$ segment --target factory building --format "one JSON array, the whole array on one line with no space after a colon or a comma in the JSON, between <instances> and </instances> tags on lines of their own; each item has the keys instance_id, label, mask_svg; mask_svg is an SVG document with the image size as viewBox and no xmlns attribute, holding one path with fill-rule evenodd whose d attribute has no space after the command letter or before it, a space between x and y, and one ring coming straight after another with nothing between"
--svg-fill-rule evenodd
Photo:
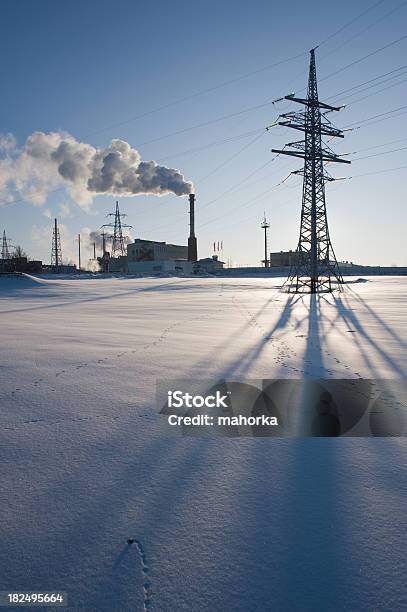
<instances>
[{"instance_id":1,"label":"factory building","mask_svg":"<svg viewBox=\"0 0 407 612\"><path fill-rule=\"evenodd\" d=\"M274 252L270 253L270 267L287 267L296 264L298 259L298 255L296 251L289 250L291 251L285 252L286 251Z\"/></svg>"},{"instance_id":2,"label":"factory building","mask_svg":"<svg viewBox=\"0 0 407 612\"><path fill-rule=\"evenodd\" d=\"M140 239L135 239L134 242L127 245L127 258L120 258L127 261L127 273L132 274L153 274L162 273L185 274L213 273L218 270L223 268L223 263L215 256L208 258L195 261L188 259L191 249L186 246ZM120 271L124 271L122 266Z\"/></svg>"},{"instance_id":3,"label":"factory building","mask_svg":"<svg viewBox=\"0 0 407 612\"><path fill-rule=\"evenodd\" d=\"M282 251L278 252L270 253L270 266L275 268L278 267L290 267L297 264L298 260L298 253L295 251L289 250L291 251ZM341 268L351 268L354 264L351 262L346 261L344 262L338 262ZM331 261L331 264L334 265L336 261Z\"/></svg>"},{"instance_id":4,"label":"factory building","mask_svg":"<svg viewBox=\"0 0 407 612\"><path fill-rule=\"evenodd\" d=\"M31 260L29 261L27 257L13 257L6 259L0 259L0 272L8 273L12 272L35 273L41 273L43 269L42 261L37 261Z\"/></svg>"},{"instance_id":5,"label":"factory building","mask_svg":"<svg viewBox=\"0 0 407 612\"><path fill-rule=\"evenodd\" d=\"M123 255L122 257L121 255L117 257L109 257L108 262L108 268L109 272L116 273L120 273L124 274L127 273L127 269L128 263L127 256ZM103 260L101 264L103 267Z\"/></svg>"},{"instance_id":6,"label":"factory building","mask_svg":"<svg viewBox=\"0 0 407 612\"><path fill-rule=\"evenodd\" d=\"M171 244L149 240L135 239L134 242L127 245L127 271L129 274L140 273L158 273L162 272L169 273L190 273L191 266L187 266L188 246Z\"/></svg>"},{"instance_id":7,"label":"factory building","mask_svg":"<svg viewBox=\"0 0 407 612\"><path fill-rule=\"evenodd\" d=\"M195 263L194 270L194 274L205 273L210 273L208 274L214 273L223 269L224 263L220 260L219 260L217 255L213 255L212 257L204 258L199 260Z\"/></svg>"},{"instance_id":8,"label":"factory building","mask_svg":"<svg viewBox=\"0 0 407 612\"><path fill-rule=\"evenodd\" d=\"M165 274L173 274L177 275L184 274L188 275L193 274L193 263L185 259L180 260L170 259L165 260L149 260L134 262L128 262L128 274L146 274L151 275L164 273Z\"/></svg>"},{"instance_id":9,"label":"factory building","mask_svg":"<svg viewBox=\"0 0 407 612\"><path fill-rule=\"evenodd\" d=\"M222 269L224 264L215 256L209 258L205 258L197 261L190 261L186 259L166 259L134 261L128 261L127 270L128 274L160 274L160 273L181 275L184 274L188 275L203 274L213 274Z\"/></svg>"},{"instance_id":10,"label":"factory building","mask_svg":"<svg viewBox=\"0 0 407 612\"><path fill-rule=\"evenodd\" d=\"M168 244L165 242L158 242L149 240L135 239L134 242L127 245L127 255L128 265L132 262L157 261L164 261L188 258L188 247L186 246L172 244Z\"/></svg>"}]
</instances>

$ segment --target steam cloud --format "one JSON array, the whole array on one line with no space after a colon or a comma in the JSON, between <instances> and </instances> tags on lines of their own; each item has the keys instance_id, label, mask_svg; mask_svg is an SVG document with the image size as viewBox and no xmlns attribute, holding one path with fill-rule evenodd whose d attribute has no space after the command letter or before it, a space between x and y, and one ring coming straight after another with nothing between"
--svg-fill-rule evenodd
<instances>
[{"instance_id":1,"label":"steam cloud","mask_svg":"<svg viewBox=\"0 0 407 612\"><path fill-rule=\"evenodd\" d=\"M98 250L102 249L103 241L101 233L101 229L96 231L91 231L88 236L89 240L89 247L93 247L94 242ZM124 227L122 231L123 235L123 240L125 245L130 244L133 240L131 236ZM108 248L111 243L111 238L109 238L110 234L107 234L106 239L106 245Z\"/></svg>"},{"instance_id":2,"label":"steam cloud","mask_svg":"<svg viewBox=\"0 0 407 612\"><path fill-rule=\"evenodd\" d=\"M171 193L180 196L193 192L193 184L186 180L178 170L159 165L153 161L142 161L139 152L123 140L115 139L105 148L97 148L89 144L77 141L71 134L60 132L35 132L28 137L22 148L17 148L12 134L0 135L0 197L2 201L11 202L21 197L39 205L45 202L50 192L61 187L65 187L73 200L82 205L88 205L97 194L106 194L120 196L129 196L145 194L165 195Z\"/></svg>"}]
</instances>

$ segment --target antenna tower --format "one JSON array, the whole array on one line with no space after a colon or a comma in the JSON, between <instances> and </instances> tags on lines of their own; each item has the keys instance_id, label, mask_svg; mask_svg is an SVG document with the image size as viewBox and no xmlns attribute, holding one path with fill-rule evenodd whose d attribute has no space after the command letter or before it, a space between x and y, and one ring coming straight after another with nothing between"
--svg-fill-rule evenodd
<instances>
[{"instance_id":1,"label":"antenna tower","mask_svg":"<svg viewBox=\"0 0 407 612\"><path fill-rule=\"evenodd\" d=\"M62 253L60 235L56 217L55 217L52 239L51 263L51 266L55 266L56 271L59 271L59 268L62 264Z\"/></svg>"},{"instance_id":2,"label":"antenna tower","mask_svg":"<svg viewBox=\"0 0 407 612\"><path fill-rule=\"evenodd\" d=\"M296 97L291 94L284 98L306 106L304 112L291 112L281 115L277 124L304 132L304 140L288 143L283 150L272 149L273 152L304 159L304 168L293 172L303 176L303 185L300 233L296 261L288 277L291 282L289 290L298 293L316 293L324 291L332 292L333 288L332 284L335 280L339 286L344 282L333 249L328 228L325 195L325 182L336 180L324 168L324 162L333 162L350 163L334 153L327 144L322 141L322 136L343 138L343 131L333 126L326 116L327 112L338 111L344 107L335 107L319 101L318 96L314 48L310 52L310 63L307 95L305 99Z\"/></svg>"},{"instance_id":3,"label":"antenna tower","mask_svg":"<svg viewBox=\"0 0 407 612\"><path fill-rule=\"evenodd\" d=\"M264 231L264 260L260 263L264 263L264 265L267 269L269 267L270 261L268 257L268 247L267 232L271 225L267 222L265 212L264 213L264 219L260 227L265 230Z\"/></svg>"},{"instance_id":4,"label":"antenna tower","mask_svg":"<svg viewBox=\"0 0 407 612\"><path fill-rule=\"evenodd\" d=\"M112 247L111 254L112 257L125 256L125 247L122 229L127 228L131 229L133 227L131 225L123 224L121 219L127 216L126 214L120 213L118 200L116 203L116 208L114 213L110 213L105 216L109 217L114 216L114 223L106 224L103 225L102 228L107 227L113 227Z\"/></svg>"}]
</instances>

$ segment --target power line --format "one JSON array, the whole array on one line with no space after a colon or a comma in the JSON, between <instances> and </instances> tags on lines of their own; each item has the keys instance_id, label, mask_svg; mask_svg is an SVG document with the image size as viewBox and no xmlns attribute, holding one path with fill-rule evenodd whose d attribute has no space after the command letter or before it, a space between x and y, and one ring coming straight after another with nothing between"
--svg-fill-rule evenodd
<instances>
[{"instance_id":1,"label":"power line","mask_svg":"<svg viewBox=\"0 0 407 612\"><path fill-rule=\"evenodd\" d=\"M390 47L407 38L407 35L406 35L392 41L386 45L375 50L365 56L354 61L347 65L342 67L320 79L319 78L319 83L341 72L346 70L351 67L376 54ZM328 100L358 87L359 86L355 86L332 96L325 98ZM366 84L380 78L380 76L363 83ZM305 88L301 88L300 92L306 92ZM384 76L391 73L392 71L388 72L381 76ZM400 70L406 66L403 66L396 70ZM296 78L289 82L291 84ZM285 99L284 95L281 99ZM280 100L280 98L277 99Z\"/></svg>"},{"instance_id":2,"label":"power line","mask_svg":"<svg viewBox=\"0 0 407 612\"><path fill-rule=\"evenodd\" d=\"M303 51L295 55L285 58L278 61L256 69L220 83L187 95L152 109L131 117L123 121L108 125L88 133L82 137L86 138L89 136L103 132L114 128L119 127L167 109L182 103L212 92L250 77L267 71L279 66L293 61L307 55L307 51ZM379 5L385 0L378 0L378 1L348 22L324 40L317 46L321 46L361 18ZM385 18L404 4L405 2L382 17L380 20ZM331 50L330 54L335 52Z\"/></svg>"},{"instance_id":3,"label":"power line","mask_svg":"<svg viewBox=\"0 0 407 612\"><path fill-rule=\"evenodd\" d=\"M321 82L326 80L354 66L384 50L385 50L406 39L407 38L407 34L399 38L394 40L387 44L352 62L343 67L338 69L319 80Z\"/></svg>"},{"instance_id":4,"label":"power line","mask_svg":"<svg viewBox=\"0 0 407 612\"><path fill-rule=\"evenodd\" d=\"M352 162L371 158L389 154L392 153L405 150L407 149L407 147L400 147L402 148L397 148L392 150L379 153L361 157L352 159Z\"/></svg>"},{"instance_id":5,"label":"power line","mask_svg":"<svg viewBox=\"0 0 407 612\"><path fill-rule=\"evenodd\" d=\"M407 108L407 104L397 108L390 111L388 111L375 115L371 117L360 120L349 124L344 128L342 129L347 129L355 125L359 127L360 126L365 123L377 118L380 118L393 113Z\"/></svg>"},{"instance_id":6,"label":"power line","mask_svg":"<svg viewBox=\"0 0 407 612\"><path fill-rule=\"evenodd\" d=\"M399 170L407 168L407 165L403 165L395 167L354 175L348 177L344 177L343 180L349 180L357 178L385 173ZM256 217L258 215L258 211L253 215L239 220L231 225L228 223L225 227L233 227L241 224L248 220L248 219ZM254 203L260 201L265 198L257 197L245 203L246 205ZM286 202L278 204L272 208L273 211L281 207L285 204L287 204L287 200ZM223 217L229 215L234 210L238 207L236 207L221 215ZM276 186L274 186L267 191L271 191ZM297 199L292 202L293 203L297 202ZM217 218L213 220L217 220L222 217Z\"/></svg>"},{"instance_id":7,"label":"power line","mask_svg":"<svg viewBox=\"0 0 407 612\"><path fill-rule=\"evenodd\" d=\"M210 148L237 140L243 139L252 135L264 132L264 127L244 132L233 137L222 139L216 140L198 147L194 147L168 156L156 159L157 162L161 162L178 157L185 156L183 155L191 154Z\"/></svg>"},{"instance_id":8,"label":"power line","mask_svg":"<svg viewBox=\"0 0 407 612\"><path fill-rule=\"evenodd\" d=\"M220 194L211 200L207 202L200 206L200 210L204 209L217 202L225 196L232 192L236 191L239 187L256 174L274 162L281 154L276 154L270 159L256 168L247 175L242 179ZM257 184L258 180L257 179L244 187L245 190L251 185L255 183ZM286 164L280 165L280 169L288 166L287 162ZM268 176L263 178L269 178L270 174Z\"/></svg>"},{"instance_id":9,"label":"power line","mask_svg":"<svg viewBox=\"0 0 407 612\"><path fill-rule=\"evenodd\" d=\"M244 183L250 178L263 169L267 166L271 164L277 156L274 157L255 169L237 183L236 183L229 188L213 199L203 204L200 208L200 210L204 209L223 198L227 194L234 191Z\"/></svg>"},{"instance_id":10,"label":"power line","mask_svg":"<svg viewBox=\"0 0 407 612\"><path fill-rule=\"evenodd\" d=\"M362 125L358 127L354 128L355 129L363 129L367 127L369 127L378 123L380 123L389 119L394 119L406 114L407 112L407 111L404 111L395 115L392 115L388 117L385 117L376 121L373 121L369 123L366 125Z\"/></svg>"},{"instance_id":11,"label":"power line","mask_svg":"<svg viewBox=\"0 0 407 612\"><path fill-rule=\"evenodd\" d=\"M367 81L365 81L359 84L335 94L326 98L325 99L325 100L329 100L333 98L337 98L343 94L349 93L348 92L363 86L371 83L374 81L378 80L383 77L387 76L393 73L398 72L407 68L407 64L404 64L398 68L388 72L384 73L373 78ZM356 92L359 93L361 92Z\"/></svg>"},{"instance_id":12,"label":"power line","mask_svg":"<svg viewBox=\"0 0 407 612\"><path fill-rule=\"evenodd\" d=\"M263 103L246 108L242 110L231 113L226 114L214 119L187 127L165 135L154 138L150 140L139 143L134 146L139 147L156 142L181 134L210 125L214 124L233 117L239 116L248 112L262 108L269 105L272 99L273 98L267 98Z\"/></svg>"},{"instance_id":13,"label":"power line","mask_svg":"<svg viewBox=\"0 0 407 612\"><path fill-rule=\"evenodd\" d=\"M230 210L222 214L199 225L200 229L210 224L227 215L232 211L242 208L246 207L254 202L260 201L266 197L267 197L270 192L275 189L284 184L286 179L283 179L278 182L265 190L253 198L251 198L242 203L241 203L234 207Z\"/></svg>"},{"instance_id":14,"label":"power line","mask_svg":"<svg viewBox=\"0 0 407 612\"><path fill-rule=\"evenodd\" d=\"M322 60L324 60L332 54L343 48L345 46L350 42L357 38L368 31L379 23L393 14L405 6L407 2L403 1L402 3L392 9L372 23L368 25L364 28L355 34L351 36L339 45L329 52L323 56ZM374 8L383 2L381 1L370 8ZM366 14L367 10L364 14Z\"/></svg>"},{"instance_id":15,"label":"power line","mask_svg":"<svg viewBox=\"0 0 407 612\"><path fill-rule=\"evenodd\" d=\"M379 122L398 117L407 113L407 111L394 115L392 114L402 110L407 109L407 104L400 107L351 123L341 129L361 129L368 126L365 125L367 122L369 126ZM21 198L15 199L11 202L6 200L0 201L0 204L5 205L13 205L13 204L25 202L26 198ZM66 186L62 186L49 191L49 193L56 193L64 189ZM255 170L256 172L269 164L273 160L268 160L263 166ZM247 109L238 112L240 113L247 112L251 109ZM267 102L256 107L266 106ZM378 118L379 121L368 123ZM221 120L219 118L212 121L215 122ZM190 128L186 128L186 130L190 129L194 129L194 127ZM249 178L253 175L250 175L246 178ZM244 183L244 180L240 181ZM227 191L234 190L232 189Z\"/></svg>"},{"instance_id":16,"label":"power line","mask_svg":"<svg viewBox=\"0 0 407 612\"><path fill-rule=\"evenodd\" d=\"M247 206L263 199L268 196L269 193L276 188L282 185L292 173L290 173L286 178L262 192L257 196L246 201L238 205L216 217L205 222L199 226L200 229L230 214L231 212ZM402 150L406 150L407 146L402 148L396 149L375 155L358 158L353 159L352 161L358 161L370 157L374 157ZM353 178L361 176L366 176L370 174L375 174L379 172L373 172L371 173L362 174L358 175L354 175L351 177L343 177L343 179L334 179L337 180L348 180L349 178ZM402 167L387 169L382 172L385 172L405 167L407 166L400 166ZM406 140L405 138L400 140ZM389 144L388 142L383 144ZM385 146L383 145L377 145L380 146Z\"/></svg>"},{"instance_id":17,"label":"power line","mask_svg":"<svg viewBox=\"0 0 407 612\"><path fill-rule=\"evenodd\" d=\"M384 2L384 0L378 0L378 1L366 9L361 13L330 35L316 46L315 48L320 47L350 26L362 17L375 8ZM366 30L363 30L358 33L347 40L338 47L332 50L326 55L321 58L321 62L322 61L333 53L347 44L352 40L362 34ZM289 86L299 78L303 73L303 71L297 75L289 82ZM390 15L386 14L382 19L381 17L380 21ZM368 26L367 30L368 29L376 24L372 24L372 26Z\"/></svg>"},{"instance_id":18,"label":"power line","mask_svg":"<svg viewBox=\"0 0 407 612\"><path fill-rule=\"evenodd\" d=\"M403 166L394 167L381 170L378 170L370 172L350 176L345 178L345 180L350 180L356 178L374 175L390 172L395 171L402 169L406 169L407 165L401 165Z\"/></svg>"},{"instance_id":19,"label":"power line","mask_svg":"<svg viewBox=\"0 0 407 612\"><path fill-rule=\"evenodd\" d=\"M266 133L262 132L262 133L258 134L248 143L247 143L240 149L235 153L213 169L196 182L197 185L199 185L215 173L226 165L235 158L241 153L257 141L260 140L258 139Z\"/></svg>"},{"instance_id":20,"label":"power line","mask_svg":"<svg viewBox=\"0 0 407 612\"><path fill-rule=\"evenodd\" d=\"M182 103L222 88L260 73L270 70L275 67L295 60L307 54L304 51L296 55L286 58L265 66L243 74L232 79L230 79L219 84L182 97L151 110L139 114L129 118L126 120L112 124L91 132L85 135L84 138L118 127L122 126L137 120L148 116Z\"/></svg>"},{"instance_id":21,"label":"power line","mask_svg":"<svg viewBox=\"0 0 407 612\"><path fill-rule=\"evenodd\" d=\"M332 34L319 43L318 47L320 47L336 36L351 25L375 8L384 2L384 0L379 0L366 9L361 13L345 24Z\"/></svg>"},{"instance_id":22,"label":"power line","mask_svg":"<svg viewBox=\"0 0 407 612\"><path fill-rule=\"evenodd\" d=\"M385 146L399 142L406 142L407 138L400 138L402 139L397 139L392 141L388 141L384 143L361 149L352 152L345 155L350 155L357 154L361 152L372 150Z\"/></svg>"},{"instance_id":23,"label":"power line","mask_svg":"<svg viewBox=\"0 0 407 612\"><path fill-rule=\"evenodd\" d=\"M348 97L345 98L345 100L356 95L358 95L375 87L379 87L383 84L398 78L406 74L406 69L398 74L369 85L369 86L358 89L352 93L350 93ZM367 95L359 99L364 99L375 95L379 93L384 90L379 90ZM355 104L358 100L354 100L351 102L346 104L347 107L351 104ZM395 85L395 84L389 85L384 89L389 89ZM403 80L396 83L396 84L404 82Z\"/></svg>"},{"instance_id":24,"label":"power line","mask_svg":"<svg viewBox=\"0 0 407 612\"><path fill-rule=\"evenodd\" d=\"M369 98L377 95L394 87L396 87L406 82L407 78L403 79L376 91L366 95L351 102L351 103L347 104L347 106L356 104Z\"/></svg>"},{"instance_id":25,"label":"power line","mask_svg":"<svg viewBox=\"0 0 407 612\"><path fill-rule=\"evenodd\" d=\"M403 166L394 167L376 171L354 175L349 177L346 177L342 180L347 180L384 173L395 171L407 168L407 165L401 165ZM244 223L249 219L254 218L258 216L258 211L256 211L255 214L251 214L243 219L240 219L236 222L232 224L229 223L221 228L217 228L223 230L230 227L235 227L236 225L240 225ZM274 211L289 203L293 204L298 202L296 199L291 202L286 200L285 202L280 202L276 205L272 207L272 211ZM229 216L230 212L227 213Z\"/></svg>"}]
</instances>

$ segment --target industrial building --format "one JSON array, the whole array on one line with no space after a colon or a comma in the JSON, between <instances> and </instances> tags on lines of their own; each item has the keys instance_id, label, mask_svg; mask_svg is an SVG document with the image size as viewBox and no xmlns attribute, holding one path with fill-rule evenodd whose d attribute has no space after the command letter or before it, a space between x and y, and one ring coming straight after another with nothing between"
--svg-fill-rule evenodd
<instances>
[{"instance_id":1,"label":"industrial building","mask_svg":"<svg viewBox=\"0 0 407 612\"><path fill-rule=\"evenodd\" d=\"M291 251L282 251L278 252L270 253L270 266L274 268L283 267L289 267L297 265L298 261L298 252L290 250ZM353 262L345 261L339 261L338 264L342 270L343 269L351 268L354 266ZM333 260L332 264L336 263Z\"/></svg>"},{"instance_id":2,"label":"industrial building","mask_svg":"<svg viewBox=\"0 0 407 612\"><path fill-rule=\"evenodd\" d=\"M158 274L162 273L175 274L186 274L188 275L193 274L193 269L194 263L184 259L181 260L177 259L168 259L164 260L148 260L133 262L128 262L128 266L127 270L129 274Z\"/></svg>"},{"instance_id":3,"label":"industrial building","mask_svg":"<svg viewBox=\"0 0 407 612\"><path fill-rule=\"evenodd\" d=\"M172 244L168 244L165 242L158 242L149 240L135 239L134 242L127 245L127 255L128 265L132 262L159 261L164 261L180 259L188 260L188 247L186 246Z\"/></svg>"},{"instance_id":4,"label":"industrial building","mask_svg":"<svg viewBox=\"0 0 407 612\"><path fill-rule=\"evenodd\" d=\"M223 270L224 264L221 260L219 260L217 255L213 255L212 257L204 258L197 261L194 266L194 273L196 274L203 273L207 273L211 274Z\"/></svg>"},{"instance_id":5,"label":"industrial building","mask_svg":"<svg viewBox=\"0 0 407 612\"><path fill-rule=\"evenodd\" d=\"M114 227L112 249L110 254L106 251L105 236L103 232L103 256L97 259L102 271L107 272L131 274L156 273L179 273L194 274L197 258L197 240L195 234L195 194L189 194L189 209L190 229L187 246L137 238L131 243L126 245L126 253L122 229L124 227L132 227L123 225L121 219L124 215L120 212L118 202L116 204L116 211L108 216L114 215L115 219L114 223L106 224L101 228ZM211 267L214 265L211 259Z\"/></svg>"},{"instance_id":6,"label":"industrial building","mask_svg":"<svg viewBox=\"0 0 407 612\"><path fill-rule=\"evenodd\" d=\"M30 260L26 257L12 257L5 259L0 259L0 272L7 273L15 272L32 273L41 273L43 269L42 261L38 261Z\"/></svg>"},{"instance_id":7,"label":"industrial building","mask_svg":"<svg viewBox=\"0 0 407 612\"><path fill-rule=\"evenodd\" d=\"M296 251L289 250L291 251L270 252L270 267L286 267L296 265L298 261L298 255Z\"/></svg>"},{"instance_id":8,"label":"industrial building","mask_svg":"<svg viewBox=\"0 0 407 612\"><path fill-rule=\"evenodd\" d=\"M103 272L103 266L105 262L105 259L107 259L107 269L109 272L126 274L128 270L128 258L125 254L124 256L121 255L117 257L110 257L108 253L106 253L104 258L99 258L99 262L101 266Z\"/></svg>"},{"instance_id":9,"label":"industrial building","mask_svg":"<svg viewBox=\"0 0 407 612\"><path fill-rule=\"evenodd\" d=\"M168 244L165 242L158 242L147 240L135 239L135 241L127 246L127 258L120 258L122 261L122 265L113 268L109 266L109 271L115 271L126 272L130 274L151 274L162 273L185 274L213 273L223 268L223 264L216 255L212 257L194 261L188 259L188 247L180 245ZM125 270L123 261L127 259Z\"/></svg>"}]
</instances>

